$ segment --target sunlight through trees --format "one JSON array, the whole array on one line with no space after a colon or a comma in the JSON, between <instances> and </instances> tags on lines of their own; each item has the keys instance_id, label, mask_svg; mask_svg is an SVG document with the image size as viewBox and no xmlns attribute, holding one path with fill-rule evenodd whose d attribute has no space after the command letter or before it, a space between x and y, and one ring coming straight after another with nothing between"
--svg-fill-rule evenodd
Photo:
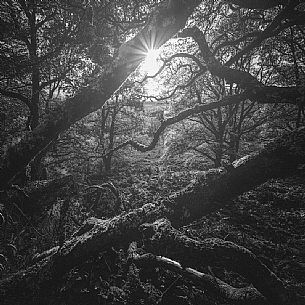
<instances>
[{"instance_id":1,"label":"sunlight through trees","mask_svg":"<svg viewBox=\"0 0 305 305\"><path fill-rule=\"evenodd\" d=\"M147 51L146 57L143 63L141 68L143 71L143 72L147 73L147 75L151 76L155 74L158 70L160 66L158 58L160 54L160 51L157 49L151 49Z\"/></svg>"}]
</instances>

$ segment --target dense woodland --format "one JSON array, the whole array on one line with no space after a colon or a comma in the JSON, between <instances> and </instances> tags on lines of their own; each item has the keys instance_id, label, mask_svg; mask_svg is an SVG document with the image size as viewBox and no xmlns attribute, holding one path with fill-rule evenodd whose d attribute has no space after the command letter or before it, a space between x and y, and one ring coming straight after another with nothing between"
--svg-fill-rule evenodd
<instances>
[{"instance_id":1,"label":"dense woodland","mask_svg":"<svg viewBox=\"0 0 305 305\"><path fill-rule=\"evenodd\" d=\"M0 304L91 304L272 305L305 305L305 1L295 0L1 0L0 8Z\"/></svg>"}]
</instances>

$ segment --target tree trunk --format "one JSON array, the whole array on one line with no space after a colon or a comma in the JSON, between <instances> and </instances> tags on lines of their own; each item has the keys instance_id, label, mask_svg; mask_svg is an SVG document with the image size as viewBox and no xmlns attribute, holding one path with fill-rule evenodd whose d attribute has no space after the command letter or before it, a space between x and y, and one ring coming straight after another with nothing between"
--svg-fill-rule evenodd
<instances>
[{"instance_id":1,"label":"tree trunk","mask_svg":"<svg viewBox=\"0 0 305 305\"><path fill-rule=\"evenodd\" d=\"M205 176L192 183L183 190L172 195L160 203L154 204L147 204L142 207L106 220L88 219L71 240L65 242L63 246L54 248L41 255L45 258L29 268L0 281L0 295L4 296L8 303L15 298L17 291L29 295L33 289L39 290L51 279L57 279L76 266L82 263L92 256L97 256L101 252L113 247L128 246L130 242L141 238L142 234L137 230L141 224L154 221L165 216L177 227L190 222L212 211L218 210L237 196L272 178L288 176L297 170L298 166L305 162L305 127L281 137L269 145L259 153L237 164L231 171L224 173L213 170L207 172Z\"/></svg>"},{"instance_id":2,"label":"tree trunk","mask_svg":"<svg viewBox=\"0 0 305 305\"><path fill-rule=\"evenodd\" d=\"M229 160L232 164L238 157L238 155L240 143L240 138L235 132L231 132L229 136Z\"/></svg>"},{"instance_id":3,"label":"tree trunk","mask_svg":"<svg viewBox=\"0 0 305 305\"><path fill-rule=\"evenodd\" d=\"M219 143L217 143L217 147L215 151L214 167L217 168L221 167L222 162L223 152L221 146L221 144Z\"/></svg>"},{"instance_id":4,"label":"tree trunk","mask_svg":"<svg viewBox=\"0 0 305 305\"><path fill-rule=\"evenodd\" d=\"M106 174L110 174L111 172L111 161L112 157L111 155L107 155L107 157L104 157L103 160L104 169L106 173Z\"/></svg>"}]
</instances>

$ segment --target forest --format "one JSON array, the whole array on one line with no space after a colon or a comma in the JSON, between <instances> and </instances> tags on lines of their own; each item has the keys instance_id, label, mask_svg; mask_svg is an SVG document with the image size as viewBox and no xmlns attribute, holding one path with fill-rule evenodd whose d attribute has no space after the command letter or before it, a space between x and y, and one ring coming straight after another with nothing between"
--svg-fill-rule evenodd
<instances>
[{"instance_id":1,"label":"forest","mask_svg":"<svg viewBox=\"0 0 305 305\"><path fill-rule=\"evenodd\" d=\"M1 0L0 6L0 305L32 304L57 305L127 304L164 305L305 305L305 0Z\"/></svg>"}]
</instances>

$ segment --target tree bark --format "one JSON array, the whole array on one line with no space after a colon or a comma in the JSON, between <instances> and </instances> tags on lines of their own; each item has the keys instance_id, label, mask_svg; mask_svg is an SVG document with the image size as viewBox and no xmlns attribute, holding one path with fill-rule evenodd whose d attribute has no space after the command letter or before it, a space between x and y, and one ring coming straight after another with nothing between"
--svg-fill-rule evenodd
<instances>
[{"instance_id":1,"label":"tree bark","mask_svg":"<svg viewBox=\"0 0 305 305\"><path fill-rule=\"evenodd\" d=\"M128 246L131 241L141 239L142 235L138 229L141 224L154 221L165 216L177 227L195 220L212 211L218 210L237 196L272 178L288 176L296 170L300 164L305 164L305 127L281 137L269 145L259 153L248 158L242 162L237 163L231 171L223 172L214 170L206 172L204 176L196 180L183 190L172 195L160 203L154 204L147 204L142 207L106 220L90 219L79 229L71 240L65 242L61 248L57 247L42 255L43 259L32 266L0 281L0 293L8 302L16 297L16 291L29 294L34 289L39 290L49 279L57 279L76 266L82 263L92 256L96 256L101 252L113 247ZM36 284L33 289L33 282Z\"/></svg>"}]
</instances>

